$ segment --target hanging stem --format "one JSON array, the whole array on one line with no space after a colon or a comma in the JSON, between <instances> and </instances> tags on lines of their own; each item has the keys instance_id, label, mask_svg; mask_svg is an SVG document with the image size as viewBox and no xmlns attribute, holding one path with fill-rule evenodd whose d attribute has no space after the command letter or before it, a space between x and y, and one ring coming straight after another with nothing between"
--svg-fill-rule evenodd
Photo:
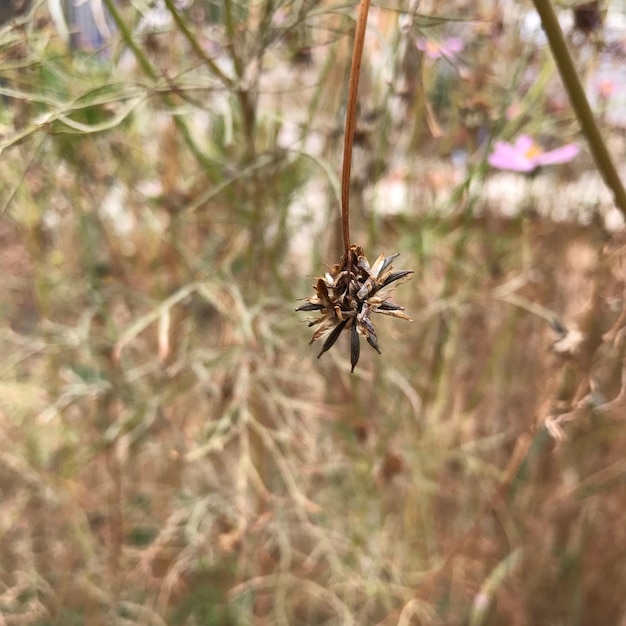
<instances>
[{"instance_id":1,"label":"hanging stem","mask_svg":"<svg viewBox=\"0 0 626 626\"><path fill-rule=\"evenodd\" d=\"M344 139L344 149L342 171L341 209L342 217L342 232L346 258L349 264L350 235L349 212L350 178L357 103L357 99L361 65L370 0L361 0L356 28L348 90L348 98Z\"/></svg>"}]
</instances>

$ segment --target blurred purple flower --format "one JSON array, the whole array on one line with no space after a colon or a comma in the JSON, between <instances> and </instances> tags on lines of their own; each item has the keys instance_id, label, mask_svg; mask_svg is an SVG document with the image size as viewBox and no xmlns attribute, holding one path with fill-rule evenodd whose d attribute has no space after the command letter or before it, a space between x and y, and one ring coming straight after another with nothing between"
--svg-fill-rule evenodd
<instances>
[{"instance_id":1,"label":"blurred purple flower","mask_svg":"<svg viewBox=\"0 0 626 626\"><path fill-rule=\"evenodd\" d=\"M450 37L441 42L436 42L429 39L416 39L416 45L419 50L425 53L426 56L431 59L435 59L443 57L449 59L464 49L464 43L462 39L457 37Z\"/></svg>"},{"instance_id":2,"label":"blurred purple flower","mask_svg":"<svg viewBox=\"0 0 626 626\"><path fill-rule=\"evenodd\" d=\"M531 172L541 166L565 163L574 159L580 153L580 147L576 144L572 143L550 151L544 152L540 146L528 135L522 135L512 144L497 140L492 153L488 156L488 161L491 166L497 169L525 172Z\"/></svg>"}]
</instances>

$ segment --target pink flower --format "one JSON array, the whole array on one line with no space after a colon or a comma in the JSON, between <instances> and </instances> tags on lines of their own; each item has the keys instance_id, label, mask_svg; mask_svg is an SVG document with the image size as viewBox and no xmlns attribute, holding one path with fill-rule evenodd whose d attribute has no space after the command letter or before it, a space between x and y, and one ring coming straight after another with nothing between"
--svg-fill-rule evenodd
<instances>
[{"instance_id":1,"label":"pink flower","mask_svg":"<svg viewBox=\"0 0 626 626\"><path fill-rule=\"evenodd\" d=\"M599 82L597 86L598 95L600 99L605 100L609 100L614 94L616 90L616 84L614 80L606 79Z\"/></svg>"},{"instance_id":2,"label":"pink flower","mask_svg":"<svg viewBox=\"0 0 626 626\"><path fill-rule=\"evenodd\" d=\"M529 135L522 135L512 144L497 140L492 152L488 158L489 164L496 169L509 170L521 172L531 172L541 166L550 165L568 162L575 158L581 150L577 144L568 144L559 148L545 152Z\"/></svg>"},{"instance_id":3,"label":"pink flower","mask_svg":"<svg viewBox=\"0 0 626 626\"><path fill-rule=\"evenodd\" d=\"M419 50L425 53L428 58L433 59L444 57L449 59L464 49L464 43L462 39L455 37L450 37L439 43L428 39L416 39L416 45Z\"/></svg>"}]
</instances>

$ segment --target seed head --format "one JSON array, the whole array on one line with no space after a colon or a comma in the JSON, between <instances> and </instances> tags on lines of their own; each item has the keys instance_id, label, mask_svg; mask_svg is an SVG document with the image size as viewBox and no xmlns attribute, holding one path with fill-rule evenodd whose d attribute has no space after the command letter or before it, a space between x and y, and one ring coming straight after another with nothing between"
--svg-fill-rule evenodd
<instances>
[{"instance_id":1,"label":"seed head","mask_svg":"<svg viewBox=\"0 0 626 626\"><path fill-rule=\"evenodd\" d=\"M351 368L353 372L360 356L360 336L364 337L370 346L380 354L377 335L370 317L372 313L380 313L412 321L404 312L404 308L389 300L383 289L408 275L413 274L412 270L393 271L392 262L399 254L385 257L382 253L371 267L361 247L353 244L346 255L323 276L318 278L314 286L315 294L296 310L301 311L320 311L320 317L310 320L309 327L316 326L310 344L328 333L318 358L333 346L342 332L347 329L350 333Z\"/></svg>"}]
</instances>

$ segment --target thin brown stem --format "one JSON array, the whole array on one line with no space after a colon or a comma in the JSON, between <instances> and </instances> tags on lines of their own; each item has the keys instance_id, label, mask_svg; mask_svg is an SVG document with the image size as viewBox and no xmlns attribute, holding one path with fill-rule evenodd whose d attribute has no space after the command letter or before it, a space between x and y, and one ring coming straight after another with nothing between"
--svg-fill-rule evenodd
<instances>
[{"instance_id":1,"label":"thin brown stem","mask_svg":"<svg viewBox=\"0 0 626 626\"><path fill-rule=\"evenodd\" d=\"M342 189L341 196L342 230L346 258L349 264L350 234L349 213L350 178L357 103L357 99L361 65L370 0L361 0L357 22L354 43L351 68L349 81L348 98L344 139L344 149L342 171Z\"/></svg>"}]
</instances>

